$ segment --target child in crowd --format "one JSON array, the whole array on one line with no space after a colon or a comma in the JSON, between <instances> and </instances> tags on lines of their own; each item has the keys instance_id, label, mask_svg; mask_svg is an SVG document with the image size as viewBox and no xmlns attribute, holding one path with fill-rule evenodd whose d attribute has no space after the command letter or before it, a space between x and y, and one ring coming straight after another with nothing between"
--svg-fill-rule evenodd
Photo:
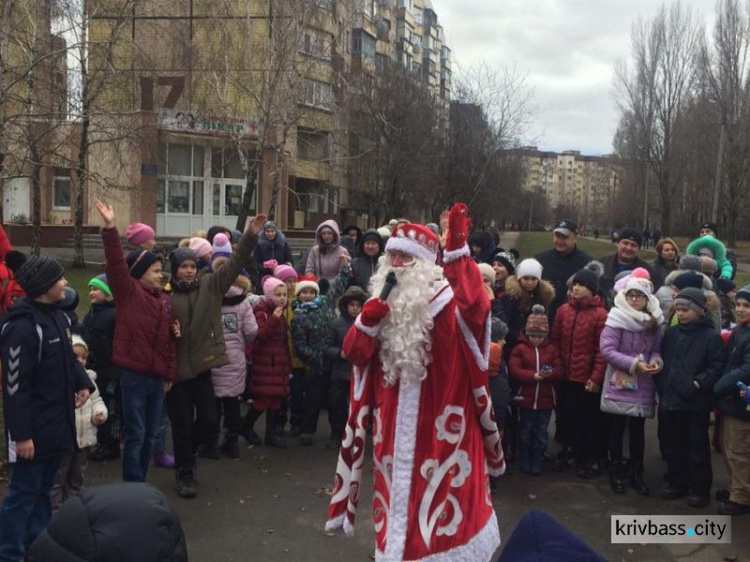
<instances>
[{"instance_id":1,"label":"child in crowd","mask_svg":"<svg viewBox=\"0 0 750 562\"><path fill-rule=\"evenodd\" d=\"M3 407L8 458L12 466L10 479L0 513L0 560L16 561L23 559L30 545L49 523L51 515L50 492L61 458L72 453L76 447L75 409L84 405L93 389L85 370L74 356L69 337L69 323L58 306L63 297L66 282L62 266L53 258L28 256L11 250L6 257L6 263L27 295L5 312L0 329L0 354L2 365Z\"/></svg>"},{"instance_id":2,"label":"child in crowd","mask_svg":"<svg viewBox=\"0 0 750 562\"><path fill-rule=\"evenodd\" d=\"M268 446L282 449L286 447L286 441L278 435L276 427L282 400L289 392L289 375L291 371L287 325L284 315L284 309L288 306L286 286L282 281L273 277L267 277L263 285L264 300L255 307L254 312L258 328L258 333L252 353L252 370L249 378L248 391L252 401L243 425L238 433L252 446L259 446L263 443ZM254 424L266 412L265 438L263 442L254 430Z\"/></svg>"},{"instance_id":3,"label":"child in crowd","mask_svg":"<svg viewBox=\"0 0 750 562\"><path fill-rule=\"evenodd\" d=\"M189 239L188 249L194 251L198 259L198 266L200 270L206 269L210 266L212 258L212 253L213 249L211 243L206 239L199 237L193 237ZM222 232L221 234L226 237Z\"/></svg>"},{"instance_id":4,"label":"child in crowd","mask_svg":"<svg viewBox=\"0 0 750 562\"><path fill-rule=\"evenodd\" d=\"M554 299L555 291L552 284L542 279L543 265L534 258L524 259L517 267L515 274L510 276L506 281L506 291L515 302L519 317L518 321L522 325L526 325L527 320L535 305L540 305L546 310Z\"/></svg>"},{"instance_id":5,"label":"child in crowd","mask_svg":"<svg viewBox=\"0 0 750 562\"><path fill-rule=\"evenodd\" d=\"M75 452L62 457L52 488L51 499L51 506L54 513L67 499L76 495L84 488L85 474L87 466L87 456L91 447L97 443L97 427L102 425L106 421L108 412L96 385L96 372L87 368L87 374L92 383L93 388L88 401L75 412L77 444ZM85 368L89 352L88 344L78 335L72 335L72 342L73 351L79 363Z\"/></svg>"},{"instance_id":6,"label":"child in crowd","mask_svg":"<svg viewBox=\"0 0 750 562\"><path fill-rule=\"evenodd\" d=\"M721 318L721 326L722 330L729 330L733 329L737 321L735 310L735 306L736 286L732 280L724 278L720 278L715 282L716 292L720 302Z\"/></svg>"},{"instance_id":7,"label":"child in crowd","mask_svg":"<svg viewBox=\"0 0 750 562\"><path fill-rule=\"evenodd\" d=\"M331 363L331 379L328 404L331 429L331 437L327 448L339 449L344 433L348 411L351 366L347 360L342 350L344 338L353 324L367 298L367 294L359 286L353 286L348 288L338 301L340 316L329 322L325 351L325 355Z\"/></svg>"},{"instance_id":8,"label":"child in crowd","mask_svg":"<svg viewBox=\"0 0 750 562\"><path fill-rule=\"evenodd\" d=\"M126 238L128 242L134 249L139 250L153 251L156 246L155 233L152 227L142 223L133 223L126 228Z\"/></svg>"},{"instance_id":9,"label":"child in crowd","mask_svg":"<svg viewBox=\"0 0 750 562\"><path fill-rule=\"evenodd\" d=\"M622 455L625 430L629 428L630 484L639 494L647 496L650 492L644 480L645 420L655 417L655 388L653 377L663 366L660 350L662 335L661 325L663 321L659 301L653 294L653 286L645 269L635 268L628 278L623 289L617 292L614 299L614 306L609 312L600 342L601 355L607 364L601 402L601 410L610 414L608 439L610 484L613 492L620 494L625 492L624 468Z\"/></svg>"},{"instance_id":10,"label":"child in crowd","mask_svg":"<svg viewBox=\"0 0 750 562\"><path fill-rule=\"evenodd\" d=\"M721 502L718 510L720 514L733 516L750 515L750 401L747 396L746 388L750 381L750 284L738 290L736 297L737 326L733 330L727 345L728 357L721 377L714 387L714 391L717 397L717 407L722 413L722 450L730 473L730 488L716 492L716 499ZM746 394L743 400L742 391Z\"/></svg>"},{"instance_id":11,"label":"child in crowd","mask_svg":"<svg viewBox=\"0 0 750 562\"><path fill-rule=\"evenodd\" d=\"M216 402L217 415L212 446L217 446L220 430L220 422L223 414L226 432L220 448L222 454L235 459L240 457L238 437L241 424L240 403L246 387L247 369L246 351L254 343L258 330L252 307L246 296L250 288L250 280L246 277L240 274L227 292L222 302L222 324L227 355L229 360L229 364L211 370ZM212 263L212 269L216 271L229 260L225 257L217 257ZM215 238L215 245L217 239L224 234L218 234Z\"/></svg>"},{"instance_id":12,"label":"child in crowd","mask_svg":"<svg viewBox=\"0 0 750 562\"><path fill-rule=\"evenodd\" d=\"M719 276L724 278L731 279L733 275L733 268L731 263L727 258L726 246L714 236L709 233L690 242L686 249L687 254L700 256L705 255L715 260L718 268Z\"/></svg>"},{"instance_id":13,"label":"child in crowd","mask_svg":"<svg viewBox=\"0 0 750 562\"><path fill-rule=\"evenodd\" d=\"M104 245L108 286L117 305L114 338L112 346L112 364L118 368L119 375L124 436L122 471L124 481L144 482L152 456L153 444L162 411L164 392L168 391L176 376L176 341L177 327L174 321L172 300L162 289L162 258L156 253L146 250L134 250L125 258L122 251L119 234L115 226L115 215L112 207L94 199L94 204L104 223L102 234Z\"/></svg>"},{"instance_id":14,"label":"child in crowd","mask_svg":"<svg viewBox=\"0 0 750 562\"><path fill-rule=\"evenodd\" d=\"M329 378L329 366L325 354L326 338L329 323L335 316L335 304L346 288L349 280L350 267L348 255L341 255L341 270L324 296L316 281L303 278L295 288L296 298L294 305L294 318L292 322L292 340L297 353L306 366L304 378L304 406L300 439L300 446L312 446L313 437L316 432L320 409L324 405Z\"/></svg>"},{"instance_id":15,"label":"child in crowd","mask_svg":"<svg viewBox=\"0 0 750 562\"><path fill-rule=\"evenodd\" d=\"M89 290L88 296L91 307L84 317L83 323L89 350L87 366L97 373L98 387L108 413L106 421L98 426L96 443L89 452L88 459L96 462L112 460L120 457L120 409L119 372L112 362L112 349L115 331L116 311L111 291L105 273L90 279L88 286Z\"/></svg>"},{"instance_id":16,"label":"child in crowd","mask_svg":"<svg viewBox=\"0 0 750 562\"><path fill-rule=\"evenodd\" d=\"M550 339L561 353L565 378L561 383L558 409L558 437L567 446L558 457L558 468L570 463L571 453L573 461L578 465L577 474L583 478L594 478L599 472L599 456L602 416L599 403L602 383L604 378L605 365L599 350L599 341L607 316L603 300L599 294L599 281L603 267L597 262L592 262L572 276L571 299L557 310Z\"/></svg>"},{"instance_id":17,"label":"child in crowd","mask_svg":"<svg viewBox=\"0 0 750 562\"><path fill-rule=\"evenodd\" d=\"M668 329L663 338L662 348L663 368L655 377L659 398L660 420L662 424L662 447L667 465L667 487L662 491L661 498L671 500L688 496L688 506L703 507L708 504L712 480L711 458L708 431L714 385L721 375L724 359L724 349L720 336L711 321L707 316L706 299L701 289L689 286L678 294L674 302L678 324Z\"/></svg>"},{"instance_id":18,"label":"child in crowd","mask_svg":"<svg viewBox=\"0 0 750 562\"><path fill-rule=\"evenodd\" d=\"M519 468L521 472L536 475L541 474L543 459L548 440L548 427L552 412L556 404L556 386L563 377L563 367L559 352L556 346L548 340L549 330L549 323L543 306L536 303L527 319L525 334L520 336L518 343L511 353L508 367L511 379L516 389L514 399L520 411L518 446Z\"/></svg>"}]
</instances>

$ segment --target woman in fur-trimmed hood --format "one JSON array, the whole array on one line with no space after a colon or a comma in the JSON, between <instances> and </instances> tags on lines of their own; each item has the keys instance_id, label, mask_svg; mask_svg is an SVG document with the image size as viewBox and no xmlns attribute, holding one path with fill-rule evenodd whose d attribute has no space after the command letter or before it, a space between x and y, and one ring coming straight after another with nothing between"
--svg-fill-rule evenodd
<instances>
[{"instance_id":1,"label":"woman in fur-trimmed hood","mask_svg":"<svg viewBox=\"0 0 750 562\"><path fill-rule=\"evenodd\" d=\"M525 325L534 305L540 304L547 310L555 295L554 286L541 278L543 266L534 258L523 260L518 266L515 274L507 278L505 287L506 293L515 301L518 312L522 319L522 324Z\"/></svg>"}]
</instances>

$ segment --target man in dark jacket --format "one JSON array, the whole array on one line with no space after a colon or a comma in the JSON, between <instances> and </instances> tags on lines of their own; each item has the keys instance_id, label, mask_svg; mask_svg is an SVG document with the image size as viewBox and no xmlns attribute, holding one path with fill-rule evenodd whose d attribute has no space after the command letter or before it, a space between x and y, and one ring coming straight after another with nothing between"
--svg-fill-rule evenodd
<instances>
[{"instance_id":1,"label":"man in dark jacket","mask_svg":"<svg viewBox=\"0 0 750 562\"><path fill-rule=\"evenodd\" d=\"M572 221L563 219L557 221L553 234L553 240L554 248L540 253L534 257L543 265L542 278L553 284L555 291L555 297L549 307L550 324L554 322L554 314L558 307L567 302L567 280L582 269L592 260L591 256L577 248L576 241L577 224Z\"/></svg>"},{"instance_id":2,"label":"man in dark jacket","mask_svg":"<svg viewBox=\"0 0 750 562\"><path fill-rule=\"evenodd\" d=\"M600 280L600 287L602 292L607 298L611 302L613 298L613 294L615 279L619 273L626 271L631 271L637 268L643 268L648 271L652 280L654 279L653 271L651 265L641 259L637 255L642 243L642 239L640 233L633 229L623 229L618 238L615 254L606 256L599 259L604 267L604 272ZM659 289L658 285L655 289Z\"/></svg>"},{"instance_id":3,"label":"man in dark jacket","mask_svg":"<svg viewBox=\"0 0 750 562\"><path fill-rule=\"evenodd\" d=\"M7 310L0 324L0 354L2 362L4 415L9 458L12 465L12 475L0 513L0 561L15 561L22 559L31 543L44 529L51 517L50 491L62 456L73 453L76 444L75 409L83 405L94 387L82 366L77 362L71 346L69 321L58 306L63 299L66 282L63 268L56 260L46 257L27 257L22 253L10 251L5 260L27 295Z\"/></svg>"},{"instance_id":4,"label":"man in dark jacket","mask_svg":"<svg viewBox=\"0 0 750 562\"><path fill-rule=\"evenodd\" d=\"M366 294L369 290L369 284L371 276L377 271L379 258L381 257L384 251L384 243L382 238L375 229L368 229L362 236L361 242L358 248L357 257L352 262L352 278L350 282L350 286L356 286L362 289Z\"/></svg>"}]
</instances>

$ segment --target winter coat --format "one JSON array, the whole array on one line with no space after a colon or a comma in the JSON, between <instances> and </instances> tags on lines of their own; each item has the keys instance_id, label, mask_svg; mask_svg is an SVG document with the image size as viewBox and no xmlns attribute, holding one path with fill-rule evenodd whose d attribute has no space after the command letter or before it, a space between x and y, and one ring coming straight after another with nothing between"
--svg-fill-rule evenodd
<instances>
[{"instance_id":1,"label":"winter coat","mask_svg":"<svg viewBox=\"0 0 750 562\"><path fill-rule=\"evenodd\" d=\"M214 391L216 398L229 397L238 397L245 391L246 385L247 368L246 349L253 344L257 335L258 328L251 304L246 298L241 288L233 285L229 290L222 302L221 313L225 347L229 363L222 367L211 369Z\"/></svg>"},{"instance_id":2,"label":"winter coat","mask_svg":"<svg viewBox=\"0 0 750 562\"><path fill-rule=\"evenodd\" d=\"M540 410L550 410L556 407L556 386L564 377L564 371L560 354L556 346L547 339L537 348L522 335L510 355L508 366L511 381L514 385L516 398L514 402L517 406L523 409ZM534 380L534 373L540 373L543 365L549 365L552 369L552 375L547 379L540 381Z\"/></svg>"},{"instance_id":3,"label":"winter coat","mask_svg":"<svg viewBox=\"0 0 750 562\"><path fill-rule=\"evenodd\" d=\"M363 231L357 226L353 224L345 226L341 231L342 235L342 243L344 239L343 236L347 236L353 243L353 247L351 253L352 257L358 257L362 255L361 251L361 247L363 235ZM356 233L356 239L351 239L346 233L351 230L354 230Z\"/></svg>"},{"instance_id":4,"label":"winter coat","mask_svg":"<svg viewBox=\"0 0 750 562\"><path fill-rule=\"evenodd\" d=\"M655 361L663 365L660 349L662 337L662 316L658 301L653 295L649 299L648 310L650 315L635 310L628 303L623 291L615 296L615 306L609 313L600 340L600 352L607 365L604 384L602 388L602 411L615 414L652 418L655 410L655 384L652 375L635 373L638 360L648 363ZM613 378L615 370L636 375L637 389L621 389L614 387ZM652 331L649 320L652 315L657 324Z\"/></svg>"},{"instance_id":5,"label":"winter coat","mask_svg":"<svg viewBox=\"0 0 750 562\"><path fill-rule=\"evenodd\" d=\"M118 366L140 374L172 381L176 378L177 366L176 342L171 329L174 320L172 299L161 290L149 290L138 280L130 276L128 267L121 248L119 234L116 228L101 230L105 251L107 280L117 306L112 356L112 363Z\"/></svg>"},{"instance_id":6,"label":"winter coat","mask_svg":"<svg viewBox=\"0 0 750 562\"><path fill-rule=\"evenodd\" d=\"M553 285L555 292L555 296L550 306L549 314L550 322L553 322L556 310L567 302L567 280L593 260L590 255L575 247L570 253L563 255L553 248L535 255L535 259L540 262L543 267L543 278L548 281Z\"/></svg>"},{"instance_id":7,"label":"winter coat","mask_svg":"<svg viewBox=\"0 0 750 562\"><path fill-rule=\"evenodd\" d=\"M293 265L292 253L289 245L283 232L277 229L275 237L273 241L269 241L262 232L259 236L253 253L253 257L259 280L266 276L273 275L273 268L265 268L263 263L269 260L275 260L279 265L284 264Z\"/></svg>"},{"instance_id":8,"label":"winter coat","mask_svg":"<svg viewBox=\"0 0 750 562\"><path fill-rule=\"evenodd\" d=\"M358 252L359 256L354 259L351 264L352 272L352 277L350 281L350 286L358 286L369 294L369 285L371 277L377 271L379 258L383 255L385 244L375 229L369 229L364 234L376 234L379 245L379 252L374 256L368 256L364 251L364 240L360 243Z\"/></svg>"},{"instance_id":9,"label":"winter coat","mask_svg":"<svg viewBox=\"0 0 750 562\"><path fill-rule=\"evenodd\" d=\"M45 305L23 298L5 312L0 323L0 355L2 363L3 404L5 424L5 442L9 448L9 461L15 463L15 448L11 446L13 442L34 440L35 460L45 460L73 453L76 441L75 394L84 388L93 391L94 387L84 369L75 358L68 332L69 324L63 312L54 305Z\"/></svg>"},{"instance_id":10,"label":"winter coat","mask_svg":"<svg viewBox=\"0 0 750 562\"><path fill-rule=\"evenodd\" d=\"M278 318L273 315L276 305L272 302L265 299L255 307L254 312L258 328L258 333L252 353L252 367L249 385L250 394L256 398L275 398L287 396L289 392L289 376L291 372L291 364L288 345L288 330L286 321L283 315Z\"/></svg>"},{"instance_id":11,"label":"winter coat","mask_svg":"<svg viewBox=\"0 0 750 562\"><path fill-rule=\"evenodd\" d=\"M87 343L89 349L88 362L87 366L103 376L113 368L112 355L116 321L116 313L114 301L109 301L101 304L91 306L83 321L84 329L84 339Z\"/></svg>"},{"instance_id":12,"label":"winter coat","mask_svg":"<svg viewBox=\"0 0 750 562\"><path fill-rule=\"evenodd\" d=\"M326 340L325 355L331 364L331 381L344 380L350 380L350 374L351 366L346 359L342 359L340 355L342 348L344 339L349 330L355 322L354 318L345 313L341 316L333 320L329 323L327 339Z\"/></svg>"},{"instance_id":13,"label":"winter coat","mask_svg":"<svg viewBox=\"0 0 750 562\"><path fill-rule=\"evenodd\" d=\"M504 285L500 286L496 284L494 288L495 294L495 298L490 301L491 309L491 316L498 318L508 326L509 331L505 339L505 345L503 353L503 357L507 360L521 333L525 325L522 320L518 312L517 304L511 296L506 291Z\"/></svg>"},{"instance_id":14,"label":"winter coat","mask_svg":"<svg viewBox=\"0 0 750 562\"><path fill-rule=\"evenodd\" d=\"M306 366L304 362L299 357L294 346L292 338L288 337L288 346L292 365L292 369L304 369ZM284 310L284 316L286 320L289 334L292 334L292 323L295 315L293 306L287 306Z\"/></svg>"},{"instance_id":15,"label":"winter coat","mask_svg":"<svg viewBox=\"0 0 750 562\"><path fill-rule=\"evenodd\" d=\"M497 248L492 235L489 231L474 231L468 238L467 243L471 250L471 246L477 246L481 248L481 250L479 254L472 256L477 263L486 263L491 264L491 261L497 250Z\"/></svg>"},{"instance_id":16,"label":"winter coat","mask_svg":"<svg viewBox=\"0 0 750 562\"><path fill-rule=\"evenodd\" d=\"M719 297L721 316L721 330L731 330L737 322L736 315L736 306L734 301L726 295L721 294Z\"/></svg>"},{"instance_id":17,"label":"winter coat","mask_svg":"<svg viewBox=\"0 0 750 562\"><path fill-rule=\"evenodd\" d=\"M657 290L663 286L668 275L673 272L678 270L677 260L671 264L666 263L659 255L652 264L652 272L653 276L652 281Z\"/></svg>"},{"instance_id":18,"label":"winter coat","mask_svg":"<svg viewBox=\"0 0 750 562\"><path fill-rule=\"evenodd\" d=\"M306 275L315 275L316 278L326 278L332 281L336 278L341 267L341 256L345 255L349 256L349 252L345 248L340 245L340 235L337 223L333 220L327 220L320 224L316 231L316 245L311 249L306 263L305 272ZM325 227L330 228L334 233L334 241L328 246L324 245L319 232Z\"/></svg>"},{"instance_id":19,"label":"winter coat","mask_svg":"<svg viewBox=\"0 0 750 562\"><path fill-rule=\"evenodd\" d=\"M178 515L164 494L154 487L144 483L118 483L91 487L68 499L31 547L27 555L27 562L92 562L96 561L188 562L186 542Z\"/></svg>"},{"instance_id":20,"label":"winter coat","mask_svg":"<svg viewBox=\"0 0 750 562\"><path fill-rule=\"evenodd\" d=\"M565 380L580 383L585 383L589 380L601 385L604 379L605 367L604 361L599 350L600 337L607 317L607 313L601 296L594 296L585 300L570 298L568 303L558 309L552 329L550 338L560 351L565 372Z\"/></svg>"},{"instance_id":21,"label":"winter coat","mask_svg":"<svg viewBox=\"0 0 750 562\"><path fill-rule=\"evenodd\" d=\"M349 269L344 267L330 287L326 295L319 295L311 301L304 303L296 301L291 335L295 350L312 375L322 375L328 368L325 352L327 343L328 325L336 317L336 303L347 287L349 276Z\"/></svg>"},{"instance_id":22,"label":"winter coat","mask_svg":"<svg viewBox=\"0 0 750 562\"><path fill-rule=\"evenodd\" d=\"M713 258L716 262L720 276L728 279L732 279L734 271L731 263L727 258L727 252L723 243L711 235L704 235L704 236L693 240L687 245L686 254L697 255L702 248L709 248L713 254Z\"/></svg>"},{"instance_id":23,"label":"winter coat","mask_svg":"<svg viewBox=\"0 0 750 562\"><path fill-rule=\"evenodd\" d=\"M682 270L678 269L668 274L662 287L657 291L655 295L659 301L664 317L665 321L672 325L676 324L673 308L672 286L677 278L690 270ZM718 329L721 329L721 304L713 289L713 281L707 275L700 273L703 280L702 288L707 301L707 307L710 317Z\"/></svg>"},{"instance_id":24,"label":"winter coat","mask_svg":"<svg viewBox=\"0 0 750 562\"><path fill-rule=\"evenodd\" d=\"M637 268L643 268L647 270L651 279L655 279L651 264L636 256L633 262L626 264L619 264L616 253L599 259L605 269L600 280L600 290L606 297L609 302L613 297L615 278L618 274L624 271L631 271Z\"/></svg>"},{"instance_id":25,"label":"winter coat","mask_svg":"<svg viewBox=\"0 0 750 562\"><path fill-rule=\"evenodd\" d=\"M656 375L655 380L659 398L659 409L666 411L688 411L700 413L709 412L712 406L713 387L721 375L724 362L724 347L720 337L710 319L704 317L692 323L686 324L679 324L668 329L663 338L662 347L663 369ZM700 389L695 388L694 381L699 381Z\"/></svg>"},{"instance_id":26,"label":"winter coat","mask_svg":"<svg viewBox=\"0 0 750 562\"><path fill-rule=\"evenodd\" d=\"M104 414L104 422L108 416L108 411L95 382L97 377L96 372L87 368L86 372L93 385L94 389L86 403L81 407L75 410L76 426L76 432L78 448L83 449L87 447L91 447L97 444L97 427L94 423L95 418L99 413Z\"/></svg>"},{"instance_id":27,"label":"winter coat","mask_svg":"<svg viewBox=\"0 0 750 562\"><path fill-rule=\"evenodd\" d=\"M746 403L740 396L740 390L737 386L737 382L742 382L750 386L750 324L740 324L733 330L726 347L726 361L720 378L714 387L717 408L724 414L734 418L750 421L750 412Z\"/></svg>"},{"instance_id":28,"label":"winter coat","mask_svg":"<svg viewBox=\"0 0 750 562\"><path fill-rule=\"evenodd\" d=\"M178 366L177 383L193 379L202 373L229 363L224 341L221 310L224 296L244 268L251 268L252 252L257 240L254 235L247 233L243 237L229 260L214 272L199 272L199 282L197 287L187 291L173 290L174 316L180 322L181 336L177 343Z\"/></svg>"},{"instance_id":29,"label":"winter coat","mask_svg":"<svg viewBox=\"0 0 750 562\"><path fill-rule=\"evenodd\" d=\"M524 290L521 286L516 275L509 277L506 281L505 287L506 293L515 301L518 317L518 322L525 327L529 315L531 314L533 306L537 304L542 305L547 312L555 297L555 290L551 283L541 279L536 289L531 292Z\"/></svg>"}]
</instances>

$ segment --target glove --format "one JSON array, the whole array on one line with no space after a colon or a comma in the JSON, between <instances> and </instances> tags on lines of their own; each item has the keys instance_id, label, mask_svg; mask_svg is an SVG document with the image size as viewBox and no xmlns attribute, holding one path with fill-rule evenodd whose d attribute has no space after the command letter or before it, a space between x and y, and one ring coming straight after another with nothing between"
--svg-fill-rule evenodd
<instances>
[{"instance_id":1,"label":"glove","mask_svg":"<svg viewBox=\"0 0 750 562\"><path fill-rule=\"evenodd\" d=\"M390 308L386 301L376 297L373 297L366 301L362 309L360 318L363 325L367 327L372 327L378 324L389 312Z\"/></svg>"},{"instance_id":2,"label":"glove","mask_svg":"<svg viewBox=\"0 0 750 562\"><path fill-rule=\"evenodd\" d=\"M271 259L263 262L263 267L266 269L272 270L276 268L278 264L277 260L273 259Z\"/></svg>"},{"instance_id":3,"label":"glove","mask_svg":"<svg viewBox=\"0 0 750 562\"><path fill-rule=\"evenodd\" d=\"M462 248L466 244L468 231L471 221L468 215L468 208L463 202L454 204L449 213L449 237L446 243L446 249L450 251Z\"/></svg>"}]
</instances>

